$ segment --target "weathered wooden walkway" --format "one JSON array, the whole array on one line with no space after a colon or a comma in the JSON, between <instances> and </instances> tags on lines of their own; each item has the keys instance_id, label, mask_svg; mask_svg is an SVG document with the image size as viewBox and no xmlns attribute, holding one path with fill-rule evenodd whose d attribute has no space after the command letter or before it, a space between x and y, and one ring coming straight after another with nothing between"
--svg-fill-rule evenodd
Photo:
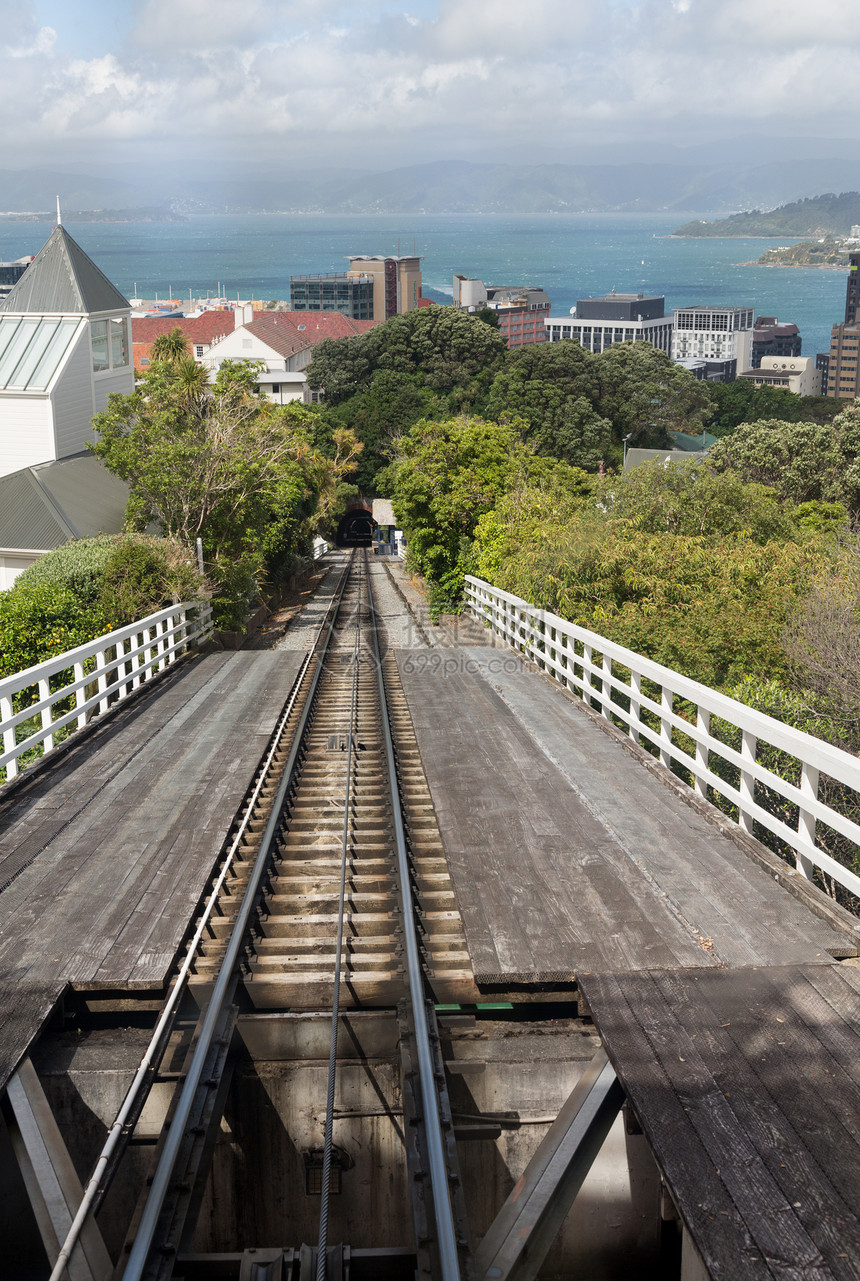
<instances>
[{"instance_id":1,"label":"weathered wooden walkway","mask_svg":"<svg viewBox=\"0 0 860 1281\"><path fill-rule=\"evenodd\" d=\"M508 652L475 647L454 651L400 651L398 661L449 860L477 980L486 983L559 981L587 972L793 964L857 954L857 921L815 894L823 919L652 773L582 708Z\"/></svg>"},{"instance_id":2,"label":"weathered wooden walkway","mask_svg":"<svg viewBox=\"0 0 860 1281\"><path fill-rule=\"evenodd\" d=\"M478 982L501 985L575 979L698 1255L686 1275L724 1281L767 1277L807 1281L860 1276L860 969L835 960L857 955L858 922L747 837L732 838L730 826L637 748L509 651L477 647L456 651L401 651L398 660L452 873Z\"/></svg>"},{"instance_id":3,"label":"weathered wooden walkway","mask_svg":"<svg viewBox=\"0 0 860 1281\"><path fill-rule=\"evenodd\" d=\"M187 664L131 706L105 719L38 777L16 790L0 806L0 1009L0 1085L5 1082L70 982L78 988L123 989L160 988L166 979L216 859L294 681L302 654L280 653L218 653Z\"/></svg>"}]
</instances>

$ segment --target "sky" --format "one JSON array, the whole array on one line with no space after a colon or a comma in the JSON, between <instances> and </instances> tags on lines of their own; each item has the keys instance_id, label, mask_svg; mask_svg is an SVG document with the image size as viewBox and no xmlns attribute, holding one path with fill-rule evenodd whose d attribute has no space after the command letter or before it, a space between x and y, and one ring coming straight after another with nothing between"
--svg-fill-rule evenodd
<instances>
[{"instance_id":1,"label":"sky","mask_svg":"<svg viewBox=\"0 0 860 1281\"><path fill-rule=\"evenodd\" d=\"M860 26L847 22L844 0L528 0L135 0L0 0L0 169L40 167L111 173L288 173L292 167L381 170L424 161L586 161L687 158L860 156L856 125L860 112Z\"/></svg>"}]
</instances>

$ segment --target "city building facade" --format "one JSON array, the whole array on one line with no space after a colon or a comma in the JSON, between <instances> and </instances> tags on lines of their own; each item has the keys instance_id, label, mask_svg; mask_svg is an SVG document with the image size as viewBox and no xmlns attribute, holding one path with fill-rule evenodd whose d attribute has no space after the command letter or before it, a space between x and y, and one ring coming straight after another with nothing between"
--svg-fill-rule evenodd
<instances>
[{"instance_id":1,"label":"city building facade","mask_svg":"<svg viewBox=\"0 0 860 1281\"><path fill-rule=\"evenodd\" d=\"M822 394L835 399L855 400L860 394L860 361L857 356L860 345L860 321L857 316L860 303L860 252L850 252L849 257L849 267L847 283L844 321L834 325L831 334L830 352L819 355L818 361L824 370L824 385Z\"/></svg>"},{"instance_id":2,"label":"city building facade","mask_svg":"<svg viewBox=\"0 0 860 1281\"><path fill-rule=\"evenodd\" d=\"M500 331L509 349L548 341L544 322L551 309L550 299L544 290L535 287L509 286L486 286L482 280L454 275L454 304L458 309L474 313L486 308L494 312L498 319Z\"/></svg>"},{"instance_id":3,"label":"city building facade","mask_svg":"<svg viewBox=\"0 0 860 1281\"><path fill-rule=\"evenodd\" d=\"M572 338L588 350L598 354L615 344L643 341L671 355L673 321L665 315L665 300L661 297L650 297L643 294L627 294L614 292L603 296L578 300L573 314L563 317L547 317L544 322L548 340L553 343Z\"/></svg>"},{"instance_id":4,"label":"city building facade","mask_svg":"<svg viewBox=\"0 0 860 1281\"><path fill-rule=\"evenodd\" d=\"M33 256L29 256L9 262L0 262L0 300L6 297L18 282L26 269L33 260Z\"/></svg>"},{"instance_id":5,"label":"city building facade","mask_svg":"<svg viewBox=\"0 0 860 1281\"><path fill-rule=\"evenodd\" d=\"M372 320L374 316L374 281L371 275L364 273L331 274L294 276L290 278L290 306L292 311L311 311L336 312L357 319Z\"/></svg>"},{"instance_id":6,"label":"city building facade","mask_svg":"<svg viewBox=\"0 0 860 1281\"><path fill-rule=\"evenodd\" d=\"M761 358L760 367L739 372L738 378L753 382L756 387L763 386L782 388L798 395L807 396L817 396L821 394L821 372L817 367L815 357L787 357L769 355Z\"/></svg>"},{"instance_id":7,"label":"city building facade","mask_svg":"<svg viewBox=\"0 0 860 1281\"><path fill-rule=\"evenodd\" d=\"M696 306L675 309L671 355L676 363L705 360L711 368L706 376L712 381L735 381L738 371L751 368L753 321L753 309L748 307Z\"/></svg>"},{"instance_id":8,"label":"city building facade","mask_svg":"<svg viewBox=\"0 0 860 1281\"><path fill-rule=\"evenodd\" d=\"M384 321L394 315L410 311L418 307L422 289L420 257L382 256L350 256L348 271L341 273L295 276L290 278L291 311L337 312L358 320Z\"/></svg>"},{"instance_id":9,"label":"city building facade","mask_svg":"<svg viewBox=\"0 0 860 1281\"><path fill-rule=\"evenodd\" d=\"M201 315L192 317L131 317L132 345L134 368L140 370L145 369L150 363L152 345L157 337L179 328L185 337L190 353L196 360L201 360L213 343L234 330L236 322L234 310L208 310Z\"/></svg>"},{"instance_id":10,"label":"city building facade","mask_svg":"<svg viewBox=\"0 0 860 1281\"><path fill-rule=\"evenodd\" d=\"M750 368L755 369L761 367L763 358L768 356L795 358L802 355L802 339L796 325L791 323L780 323L777 317L760 316L756 318L752 336L752 342Z\"/></svg>"}]
</instances>

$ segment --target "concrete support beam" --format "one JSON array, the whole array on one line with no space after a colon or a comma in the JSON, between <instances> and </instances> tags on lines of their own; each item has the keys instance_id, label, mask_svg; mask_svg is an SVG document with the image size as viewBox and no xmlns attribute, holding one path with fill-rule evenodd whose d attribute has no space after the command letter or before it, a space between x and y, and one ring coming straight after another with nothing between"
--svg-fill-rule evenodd
<instances>
[{"instance_id":1,"label":"concrete support beam","mask_svg":"<svg viewBox=\"0 0 860 1281\"><path fill-rule=\"evenodd\" d=\"M27 1057L9 1080L4 1108L11 1139L49 1260L52 1264L57 1257L82 1199L82 1187L40 1082L31 1062ZM113 1272L113 1265L96 1223L91 1219L81 1234L80 1241L70 1259L67 1271L70 1281L108 1281Z\"/></svg>"},{"instance_id":2,"label":"concrete support beam","mask_svg":"<svg viewBox=\"0 0 860 1281\"><path fill-rule=\"evenodd\" d=\"M480 1244L475 1256L476 1278L497 1281L533 1281L556 1237L567 1214L623 1103L624 1094L604 1051L600 1050L591 1061L520 1179Z\"/></svg>"}]
</instances>

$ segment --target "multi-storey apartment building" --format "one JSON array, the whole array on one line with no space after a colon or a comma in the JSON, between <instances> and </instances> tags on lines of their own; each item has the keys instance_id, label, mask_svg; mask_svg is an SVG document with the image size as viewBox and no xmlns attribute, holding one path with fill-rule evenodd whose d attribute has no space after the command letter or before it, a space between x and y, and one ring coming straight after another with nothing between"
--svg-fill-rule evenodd
<instances>
[{"instance_id":1,"label":"multi-storey apartment building","mask_svg":"<svg viewBox=\"0 0 860 1281\"><path fill-rule=\"evenodd\" d=\"M751 365L753 322L753 309L748 307L714 306L675 308L672 359L679 363L705 360L710 367L708 377L718 381L734 381L739 370L749 369Z\"/></svg>"},{"instance_id":2,"label":"multi-storey apartment building","mask_svg":"<svg viewBox=\"0 0 860 1281\"><path fill-rule=\"evenodd\" d=\"M617 343L645 341L670 355L671 350L673 326L672 320L665 316L665 301L663 297L649 297L641 293L631 294L613 292L603 296L578 300L574 314L564 317L548 317L545 321L548 339L551 343L573 338L588 350L597 353L605 350Z\"/></svg>"}]
</instances>

